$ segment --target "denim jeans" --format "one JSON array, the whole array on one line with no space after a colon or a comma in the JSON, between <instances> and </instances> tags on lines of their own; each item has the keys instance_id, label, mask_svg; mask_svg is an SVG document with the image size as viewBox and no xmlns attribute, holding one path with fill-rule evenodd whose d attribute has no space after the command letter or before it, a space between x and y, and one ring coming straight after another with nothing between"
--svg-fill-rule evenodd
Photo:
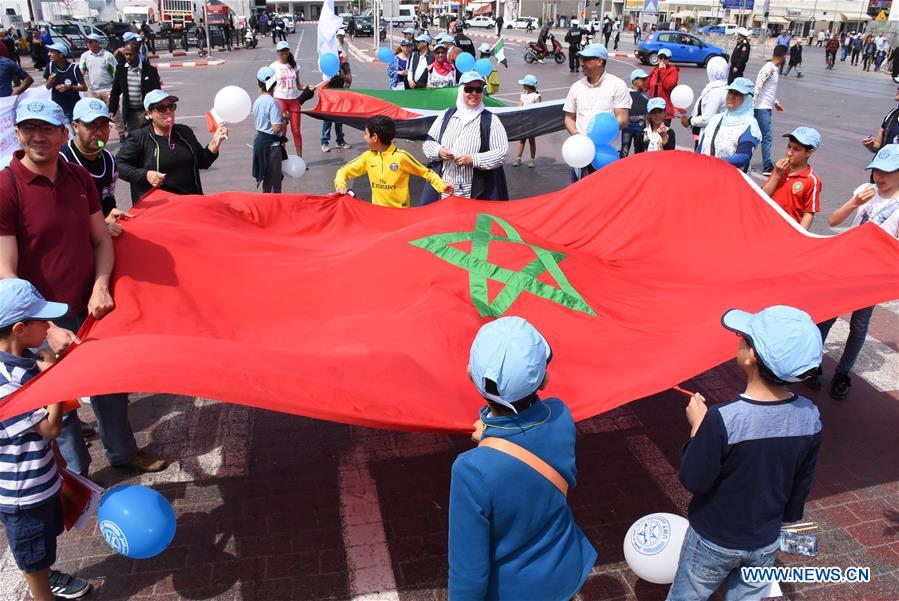
<instances>
[{"instance_id":1,"label":"denim jeans","mask_svg":"<svg viewBox=\"0 0 899 601\"><path fill-rule=\"evenodd\" d=\"M334 124L334 126L336 137L336 143L339 145L345 143L343 128L343 124L339 122L336 123L327 120L322 122L321 145L327 145L330 143L332 123Z\"/></svg>"},{"instance_id":2,"label":"denim jeans","mask_svg":"<svg viewBox=\"0 0 899 601\"><path fill-rule=\"evenodd\" d=\"M774 166L771 159L772 137L772 109L755 109L754 114L762 134L762 139L760 144L762 155L764 169L767 170Z\"/></svg>"},{"instance_id":3,"label":"denim jeans","mask_svg":"<svg viewBox=\"0 0 899 601\"><path fill-rule=\"evenodd\" d=\"M107 458L110 464L119 465L127 463L137 454L138 448L128 416L128 394L118 393L91 397L91 407L96 417L100 438L105 448ZM71 470L80 473L86 473L91 461L82 433L80 420L75 412L64 416L62 428L57 442L61 452ZM85 318L78 316L70 316L52 321L58 326L77 332Z\"/></svg>"},{"instance_id":4,"label":"denim jeans","mask_svg":"<svg viewBox=\"0 0 899 601\"><path fill-rule=\"evenodd\" d=\"M848 54L849 54L850 48L849 46L842 46L841 49L841 56L840 61L845 61Z\"/></svg>"},{"instance_id":5,"label":"denim jeans","mask_svg":"<svg viewBox=\"0 0 899 601\"><path fill-rule=\"evenodd\" d=\"M734 550L721 547L701 537L690 527L687 531L681 552L677 571L666 601L704 601L710 598L723 582L723 598L727 601L749 601L760 600L767 591L770 583L747 583L742 581L740 567L769 567L774 565L779 544L779 539L762 548L750 551Z\"/></svg>"},{"instance_id":6,"label":"denim jeans","mask_svg":"<svg viewBox=\"0 0 899 601\"><path fill-rule=\"evenodd\" d=\"M854 311L851 315L850 322L850 329L841 358L836 369L836 373L847 375L852 369L864 344L870 320L874 310L873 306ZM826 340L828 334L836 318L817 324L821 334L822 340Z\"/></svg>"}]
</instances>

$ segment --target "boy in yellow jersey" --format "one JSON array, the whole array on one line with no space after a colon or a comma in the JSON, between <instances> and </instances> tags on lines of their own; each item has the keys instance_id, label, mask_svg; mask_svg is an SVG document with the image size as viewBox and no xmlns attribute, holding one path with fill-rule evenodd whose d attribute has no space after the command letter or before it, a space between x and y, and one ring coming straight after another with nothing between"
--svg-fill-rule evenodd
<instances>
[{"instance_id":1,"label":"boy in yellow jersey","mask_svg":"<svg viewBox=\"0 0 899 601\"><path fill-rule=\"evenodd\" d=\"M367 120L363 137L369 150L339 169L335 177L335 190L342 195L347 192L346 179L358 177L367 172L372 192L372 203L379 206L400 207L411 207L411 202L408 183L410 174L422 177L437 190L451 195L453 191L453 185L443 181L439 175L418 161L410 154L392 144L396 131L395 123L391 118L381 115L375 115Z\"/></svg>"}]
</instances>

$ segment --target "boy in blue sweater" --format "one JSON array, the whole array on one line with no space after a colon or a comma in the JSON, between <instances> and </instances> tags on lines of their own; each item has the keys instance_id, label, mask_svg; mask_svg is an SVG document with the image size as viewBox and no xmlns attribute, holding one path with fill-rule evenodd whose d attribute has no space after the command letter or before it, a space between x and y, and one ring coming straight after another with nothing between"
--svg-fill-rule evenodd
<instances>
[{"instance_id":1,"label":"boy in blue sweater","mask_svg":"<svg viewBox=\"0 0 899 601\"><path fill-rule=\"evenodd\" d=\"M567 489L576 484L575 427L569 408L559 399L541 400L536 393L547 385L546 367L551 358L550 347L539 331L520 317L503 317L481 327L470 350L469 374L488 406L482 407L473 437L481 446L461 454L453 464L449 507L449 597L450 601L499 600L570 601L582 586L596 559L596 552L574 520L566 498Z\"/></svg>"},{"instance_id":2,"label":"boy in blue sweater","mask_svg":"<svg viewBox=\"0 0 899 601\"><path fill-rule=\"evenodd\" d=\"M782 523L800 520L811 485L821 439L820 413L811 401L789 391L787 385L811 376L822 361L822 341L818 329L807 313L791 307L775 306L754 314L732 309L722 317L723 326L740 336L736 360L747 376L746 391L736 399L707 409L702 395L694 394L685 412L692 429L690 440L684 445L680 481L694 495L688 510L690 524L682 547L678 569L668 596L669 601L707 600L723 582L724 600L761 600L769 584L743 582L740 567L768 567L774 565Z\"/></svg>"}]
</instances>

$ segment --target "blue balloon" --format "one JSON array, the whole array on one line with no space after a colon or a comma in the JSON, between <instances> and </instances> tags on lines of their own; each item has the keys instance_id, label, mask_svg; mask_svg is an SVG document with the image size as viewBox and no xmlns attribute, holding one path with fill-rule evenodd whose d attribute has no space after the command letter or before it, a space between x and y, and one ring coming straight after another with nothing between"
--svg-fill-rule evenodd
<instances>
[{"instance_id":1,"label":"blue balloon","mask_svg":"<svg viewBox=\"0 0 899 601\"><path fill-rule=\"evenodd\" d=\"M616 117L609 113L597 113L591 120L587 129L587 136L597 145L601 145L608 144L618 136L619 130L619 125Z\"/></svg>"},{"instance_id":2,"label":"blue balloon","mask_svg":"<svg viewBox=\"0 0 899 601\"><path fill-rule=\"evenodd\" d=\"M393 61L394 57L394 53L391 49L386 47L378 48L377 55L380 61L384 63L389 64Z\"/></svg>"},{"instance_id":3,"label":"blue balloon","mask_svg":"<svg viewBox=\"0 0 899 601\"><path fill-rule=\"evenodd\" d=\"M475 59L470 53L464 52L456 56L455 66L458 71L463 73L469 71L473 69L475 65Z\"/></svg>"},{"instance_id":4,"label":"blue balloon","mask_svg":"<svg viewBox=\"0 0 899 601\"><path fill-rule=\"evenodd\" d=\"M153 489L137 485L123 485L112 488L103 495L98 508L98 526L108 545L115 551L130 558L143 559L157 555L167 548L174 538L176 527L176 519L174 511L168 500Z\"/></svg>"},{"instance_id":5,"label":"blue balloon","mask_svg":"<svg viewBox=\"0 0 899 601\"><path fill-rule=\"evenodd\" d=\"M319 62L319 69L326 77L333 77L338 73L340 66L340 62L338 56L332 53L326 53L321 55Z\"/></svg>"},{"instance_id":6,"label":"blue balloon","mask_svg":"<svg viewBox=\"0 0 899 601\"><path fill-rule=\"evenodd\" d=\"M596 146L596 153L591 165L597 170L598 170L620 159L618 150L608 144L601 144Z\"/></svg>"},{"instance_id":7,"label":"blue balloon","mask_svg":"<svg viewBox=\"0 0 899 601\"><path fill-rule=\"evenodd\" d=\"M490 75L493 70L493 66L491 62L488 58L481 58L476 61L474 65L474 70L478 73L485 78Z\"/></svg>"}]
</instances>

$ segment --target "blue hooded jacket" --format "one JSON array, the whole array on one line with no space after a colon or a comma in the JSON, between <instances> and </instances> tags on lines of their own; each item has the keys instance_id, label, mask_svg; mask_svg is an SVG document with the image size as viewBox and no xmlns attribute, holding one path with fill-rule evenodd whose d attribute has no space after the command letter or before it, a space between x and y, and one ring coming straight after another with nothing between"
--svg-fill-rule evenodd
<instances>
[{"instance_id":1,"label":"blue hooded jacket","mask_svg":"<svg viewBox=\"0 0 899 601\"><path fill-rule=\"evenodd\" d=\"M570 601L583 585L597 558L595 550L575 522L566 499L554 485L523 462L493 448L479 447L461 454L453 464L449 507L449 601L498 600ZM516 416L488 417L490 408L482 407L481 418L485 424L484 437L501 437L522 446L548 463L562 475L572 489L576 482L575 447L575 426L569 409L558 399L539 400Z\"/></svg>"}]
</instances>

